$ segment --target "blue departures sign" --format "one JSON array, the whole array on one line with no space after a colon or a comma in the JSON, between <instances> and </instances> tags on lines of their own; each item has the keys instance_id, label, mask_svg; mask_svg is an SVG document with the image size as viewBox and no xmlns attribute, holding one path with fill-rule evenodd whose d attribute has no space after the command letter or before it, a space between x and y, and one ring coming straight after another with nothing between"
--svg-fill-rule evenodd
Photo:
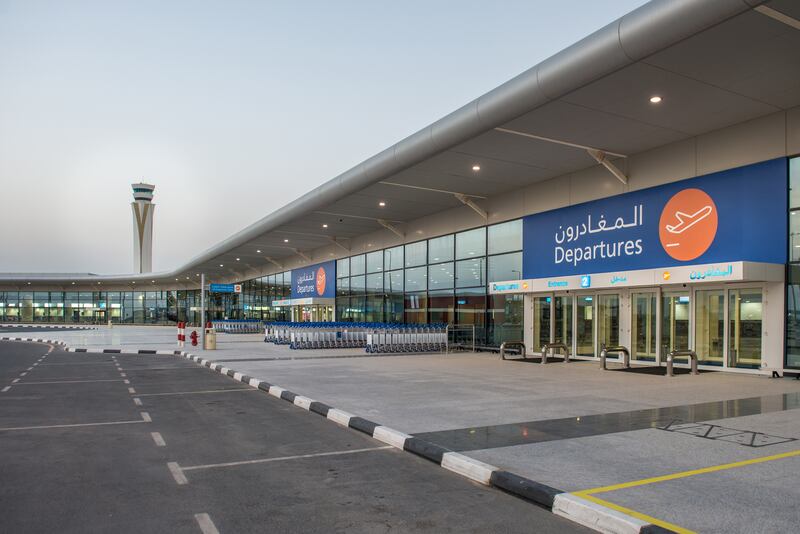
<instances>
[{"instance_id":1,"label":"blue departures sign","mask_svg":"<svg viewBox=\"0 0 800 534\"><path fill-rule=\"evenodd\" d=\"M335 272L335 261L330 261L306 267L292 270L291 275L292 282L291 295L292 299L307 298L335 298L336 275Z\"/></svg>"},{"instance_id":2,"label":"blue departures sign","mask_svg":"<svg viewBox=\"0 0 800 534\"><path fill-rule=\"evenodd\" d=\"M787 232L788 159L781 158L773 160L529 216L523 219L523 272L525 278L539 278L675 266L684 264L732 261L749 261L782 264L786 262Z\"/></svg>"}]
</instances>

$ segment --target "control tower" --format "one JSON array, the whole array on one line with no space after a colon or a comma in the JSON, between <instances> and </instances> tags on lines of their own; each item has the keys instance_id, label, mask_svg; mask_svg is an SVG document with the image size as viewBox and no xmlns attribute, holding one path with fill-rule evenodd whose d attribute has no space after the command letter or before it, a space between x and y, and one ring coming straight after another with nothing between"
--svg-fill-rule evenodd
<instances>
[{"instance_id":1,"label":"control tower","mask_svg":"<svg viewBox=\"0 0 800 534\"><path fill-rule=\"evenodd\" d=\"M134 252L133 257L134 261L133 272L138 273L152 272L153 217L155 206L152 202L154 185L143 183L132 183L134 200L131 204L133 215L133 238Z\"/></svg>"}]
</instances>

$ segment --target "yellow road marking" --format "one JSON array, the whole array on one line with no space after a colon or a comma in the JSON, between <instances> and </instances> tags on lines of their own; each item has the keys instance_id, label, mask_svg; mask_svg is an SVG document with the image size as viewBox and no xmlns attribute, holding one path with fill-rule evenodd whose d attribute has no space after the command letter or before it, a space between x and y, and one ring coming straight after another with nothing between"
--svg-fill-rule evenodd
<instances>
[{"instance_id":1,"label":"yellow road marking","mask_svg":"<svg viewBox=\"0 0 800 534\"><path fill-rule=\"evenodd\" d=\"M678 479L762 463L777 460L800 456L800 449L783 453L697 469L691 470L634 481L573 492L572 494L631 516L662 527L680 534L691 534L694 532L684 528L635 511L594 496L597 493L603 493Z\"/></svg>"},{"instance_id":2,"label":"yellow road marking","mask_svg":"<svg viewBox=\"0 0 800 534\"><path fill-rule=\"evenodd\" d=\"M581 497L595 503L615 510L636 518L651 524L653 524L680 534L695 534L695 532L665 521L653 517L596 497L592 495L581 495Z\"/></svg>"},{"instance_id":3,"label":"yellow road marking","mask_svg":"<svg viewBox=\"0 0 800 534\"><path fill-rule=\"evenodd\" d=\"M672 480L703 474L756 464L792 457L800 456L800 450L797 450L764 457L756 458L735 462L714 466L665 475L634 481L613 485L583 490L573 493L576 495L583 497L590 494L607 492Z\"/></svg>"}]
</instances>

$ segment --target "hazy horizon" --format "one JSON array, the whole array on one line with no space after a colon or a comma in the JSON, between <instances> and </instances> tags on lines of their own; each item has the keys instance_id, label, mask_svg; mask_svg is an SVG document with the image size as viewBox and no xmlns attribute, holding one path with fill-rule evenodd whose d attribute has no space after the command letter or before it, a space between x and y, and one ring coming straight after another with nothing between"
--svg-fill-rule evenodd
<instances>
[{"instance_id":1,"label":"hazy horizon","mask_svg":"<svg viewBox=\"0 0 800 534\"><path fill-rule=\"evenodd\" d=\"M92 272L105 275L132 271L131 183L142 181L155 184L154 271L173 268L303 194L511 78L645 2L640 0L536 2L405 2L401 4L298 2L49 2L0 0L0 183L3 201L0 272Z\"/></svg>"}]
</instances>

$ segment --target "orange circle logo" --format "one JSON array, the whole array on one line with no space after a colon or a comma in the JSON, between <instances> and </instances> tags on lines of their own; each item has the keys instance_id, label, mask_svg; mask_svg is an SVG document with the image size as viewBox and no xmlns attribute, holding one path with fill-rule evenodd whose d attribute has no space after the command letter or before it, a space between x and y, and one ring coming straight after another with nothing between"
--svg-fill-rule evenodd
<instances>
[{"instance_id":1,"label":"orange circle logo","mask_svg":"<svg viewBox=\"0 0 800 534\"><path fill-rule=\"evenodd\" d=\"M326 273L324 269L320 267L316 273L316 289L319 296L321 296L324 294L326 286Z\"/></svg>"},{"instance_id":2,"label":"orange circle logo","mask_svg":"<svg viewBox=\"0 0 800 534\"><path fill-rule=\"evenodd\" d=\"M714 240L718 225L718 217L716 205L708 194L699 189L691 188L676 193L666 204L660 217L659 226L659 235L662 246L668 255L679 261L688 261L693 260L705 253Z\"/></svg>"}]
</instances>

